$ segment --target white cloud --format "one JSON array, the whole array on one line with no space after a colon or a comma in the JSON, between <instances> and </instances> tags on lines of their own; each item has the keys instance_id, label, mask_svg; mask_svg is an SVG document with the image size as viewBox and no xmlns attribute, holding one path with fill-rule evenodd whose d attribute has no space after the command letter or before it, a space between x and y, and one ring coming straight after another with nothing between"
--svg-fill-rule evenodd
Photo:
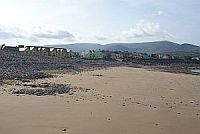
<instances>
[{"instance_id":1,"label":"white cloud","mask_svg":"<svg viewBox=\"0 0 200 134\"><path fill-rule=\"evenodd\" d=\"M109 40L109 37L101 35L96 35L93 37L97 40L101 41L105 41Z\"/></svg>"},{"instance_id":2,"label":"white cloud","mask_svg":"<svg viewBox=\"0 0 200 134\"><path fill-rule=\"evenodd\" d=\"M0 40L5 40L18 39L25 42L28 41L32 43L43 44L52 44L57 43L55 44L71 42L69 43L76 42L95 42L99 43L118 42L131 42L140 40L144 40L147 38L151 38L159 40L164 39L172 39L172 37L166 30L162 29L159 23L150 22L142 20L137 23L127 30L122 31L109 34L104 32L96 33L88 31L87 34L82 35L78 34L75 36L66 30L67 29L56 27L58 26L46 25L14 25L0 25Z\"/></svg>"},{"instance_id":3,"label":"white cloud","mask_svg":"<svg viewBox=\"0 0 200 134\"><path fill-rule=\"evenodd\" d=\"M159 0L121 0L121 1L126 3L131 6L135 6L147 4L151 3L151 4L155 5L159 3L161 1Z\"/></svg>"},{"instance_id":4,"label":"white cloud","mask_svg":"<svg viewBox=\"0 0 200 134\"><path fill-rule=\"evenodd\" d=\"M38 38L55 39L64 39L69 38L70 39L75 37L70 33L67 31L62 30L60 31L56 31L56 33L52 32L44 33L34 34L34 36L36 36Z\"/></svg>"},{"instance_id":5,"label":"white cloud","mask_svg":"<svg viewBox=\"0 0 200 134\"><path fill-rule=\"evenodd\" d=\"M158 17L159 16L160 16L164 14L164 11L160 10L157 12Z\"/></svg>"},{"instance_id":6,"label":"white cloud","mask_svg":"<svg viewBox=\"0 0 200 134\"><path fill-rule=\"evenodd\" d=\"M57 40L72 41L75 39L74 35L73 35L69 32L66 30L61 28L57 28L52 26L37 25L23 25L25 26L18 25L14 26L6 25L0 25L0 38L1 40L18 39L27 40L31 42L37 42L39 43L43 41L44 40Z\"/></svg>"},{"instance_id":7,"label":"white cloud","mask_svg":"<svg viewBox=\"0 0 200 134\"><path fill-rule=\"evenodd\" d=\"M110 35L105 36L107 35L102 36L102 34L97 34L93 36L93 39L96 39L98 41L119 41L117 42L123 41L130 42L136 40L142 40L148 38L153 38L158 40L161 39L171 39L174 37L166 31L167 30L162 29L159 23L149 22L142 20L141 20L128 30L122 31L121 32Z\"/></svg>"},{"instance_id":8,"label":"white cloud","mask_svg":"<svg viewBox=\"0 0 200 134\"><path fill-rule=\"evenodd\" d=\"M21 39L28 40L33 42L37 42L38 40L33 36L22 29L16 26L2 25L0 25L0 39L6 40L11 39Z\"/></svg>"},{"instance_id":9,"label":"white cloud","mask_svg":"<svg viewBox=\"0 0 200 134\"><path fill-rule=\"evenodd\" d=\"M160 25L159 23L147 22L143 21L139 21L138 23L128 30L127 31L123 31L120 38L123 39L127 39L142 38L149 37L162 38L166 39L167 38L171 38L172 36L165 30L161 29Z\"/></svg>"},{"instance_id":10,"label":"white cloud","mask_svg":"<svg viewBox=\"0 0 200 134\"><path fill-rule=\"evenodd\" d=\"M155 12L152 14L154 17L164 16L167 16L166 12L162 11L164 10L159 10Z\"/></svg>"}]
</instances>

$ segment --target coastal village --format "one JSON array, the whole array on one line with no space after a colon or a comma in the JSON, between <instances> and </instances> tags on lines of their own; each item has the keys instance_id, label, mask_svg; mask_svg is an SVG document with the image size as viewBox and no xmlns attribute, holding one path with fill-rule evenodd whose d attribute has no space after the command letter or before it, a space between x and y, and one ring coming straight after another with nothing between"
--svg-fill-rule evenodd
<instances>
[{"instance_id":1,"label":"coastal village","mask_svg":"<svg viewBox=\"0 0 200 134\"><path fill-rule=\"evenodd\" d=\"M68 49L60 48L47 47L35 46L29 46L19 45L15 47L11 46L7 46L3 44L1 47L1 50L7 52L15 53L19 53L23 55L33 55L46 56L50 56L64 58L68 58L72 57L72 51Z\"/></svg>"},{"instance_id":2,"label":"coastal village","mask_svg":"<svg viewBox=\"0 0 200 134\"><path fill-rule=\"evenodd\" d=\"M99 129L106 133L112 134L114 126L116 129L115 133L120 130L117 128L124 128L120 132L129 134L127 130L132 134L139 126L143 130L150 127L154 129L148 134L163 133L167 133L174 134L183 132L180 123L171 124L171 120L178 120L183 119L182 122L186 122L188 127L197 128L200 122L200 109L199 92L200 82L199 61L195 61L179 60L170 55L151 54L122 51L91 50L83 52L75 52L69 49L37 46L29 46L19 45L15 47L2 44L0 52L0 96L1 108L0 110L1 116L0 133L15 134L25 134L31 132L30 134L40 134L69 133L73 132L77 134L88 133L88 130L94 130L90 133L97 133L95 131ZM175 127L180 128L175 132L170 129ZM134 122L140 122L133 127ZM198 134L200 129L196 129L198 132L193 134ZM104 128L109 125L109 129ZM185 129L186 133L191 133ZM187 119L191 119L188 123ZM166 120L168 117L170 121Z\"/></svg>"},{"instance_id":3,"label":"coastal village","mask_svg":"<svg viewBox=\"0 0 200 134\"><path fill-rule=\"evenodd\" d=\"M200 57L186 57L182 58L173 56L169 54L150 54L139 52L118 51L114 51L98 50L92 50L81 52L75 52L70 49L62 48L49 47L41 46L27 46L23 45L13 46L8 46L4 44L0 46L0 50L17 54L28 55L47 56L62 58L79 58L91 60L96 60L101 59L106 60L125 61L130 61L130 62L135 59L142 59L146 60L150 59L157 60L172 60L183 59L195 61L199 61L200 59Z\"/></svg>"},{"instance_id":4,"label":"coastal village","mask_svg":"<svg viewBox=\"0 0 200 134\"><path fill-rule=\"evenodd\" d=\"M0 5L0 134L200 134L200 27L200 0L1 0Z\"/></svg>"}]
</instances>

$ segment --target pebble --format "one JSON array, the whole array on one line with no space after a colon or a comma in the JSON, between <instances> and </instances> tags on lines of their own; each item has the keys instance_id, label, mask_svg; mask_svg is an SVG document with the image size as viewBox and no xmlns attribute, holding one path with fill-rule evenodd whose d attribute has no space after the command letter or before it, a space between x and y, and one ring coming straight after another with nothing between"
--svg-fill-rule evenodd
<instances>
[{"instance_id":1,"label":"pebble","mask_svg":"<svg viewBox=\"0 0 200 134\"><path fill-rule=\"evenodd\" d=\"M32 82L29 80L22 80L22 82L25 82L23 83L28 82Z\"/></svg>"},{"instance_id":2,"label":"pebble","mask_svg":"<svg viewBox=\"0 0 200 134\"><path fill-rule=\"evenodd\" d=\"M67 131L67 129L65 128L63 128L62 131Z\"/></svg>"},{"instance_id":3,"label":"pebble","mask_svg":"<svg viewBox=\"0 0 200 134\"><path fill-rule=\"evenodd\" d=\"M32 95L41 96L52 95L61 94L68 93L71 89L72 88L68 85L60 84L49 84L48 87L44 88L43 89L41 85L41 88L40 85L29 85L33 88L26 88L20 89L16 91L13 91L12 94L21 94ZM29 86L28 84L27 86ZM35 88L36 87L38 88Z\"/></svg>"},{"instance_id":4,"label":"pebble","mask_svg":"<svg viewBox=\"0 0 200 134\"><path fill-rule=\"evenodd\" d=\"M11 80L18 80L39 79L52 77L52 75L50 75L44 72L41 71L46 70L70 70L81 71L81 68L92 67L107 67L115 65L120 65L123 63L115 61L97 60L91 60L77 59L79 58L73 59L65 59L56 57L48 56L25 55L23 55L19 54L21 53L15 52L9 52L1 51L0 49L0 80L8 79ZM95 76L103 76L102 74L98 74Z\"/></svg>"}]
</instances>

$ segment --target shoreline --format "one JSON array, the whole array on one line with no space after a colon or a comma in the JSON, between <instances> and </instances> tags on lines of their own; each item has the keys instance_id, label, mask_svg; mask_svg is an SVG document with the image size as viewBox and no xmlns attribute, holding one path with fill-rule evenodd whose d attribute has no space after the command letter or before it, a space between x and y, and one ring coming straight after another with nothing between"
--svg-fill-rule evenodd
<instances>
[{"instance_id":1,"label":"shoreline","mask_svg":"<svg viewBox=\"0 0 200 134\"><path fill-rule=\"evenodd\" d=\"M109 61L105 60L95 60L73 59L65 59L53 57L41 57L37 56L21 55L14 55L7 53L0 53L0 80L11 79L9 80L35 79L51 77L53 77L52 76L44 72L47 70L64 70L75 71L79 72L79 71L91 69L96 68L100 68L115 67L126 66L155 69L163 71L178 73L186 73L190 74L192 73L190 67L200 67L199 62L175 61L167 60L136 60L132 62ZM200 73L194 73L196 74L200 74Z\"/></svg>"},{"instance_id":2,"label":"shoreline","mask_svg":"<svg viewBox=\"0 0 200 134\"><path fill-rule=\"evenodd\" d=\"M79 73L56 73L55 77L49 78L26 81L20 83L15 80L11 83L0 88L2 93L2 89L4 89L12 91L11 88L19 88L20 86L15 84L34 84L36 85L41 83L58 84L70 84L71 87L76 87L71 90L72 96L68 93L44 96L9 94L4 92L4 94L0 94L0 133L7 134L56 134L68 133L73 134L86 134L90 133L103 134L119 134L124 133L128 134L137 133L142 133L155 134L166 133L175 134L179 133L186 134L190 133L195 134L199 134L200 130L198 126L200 123L200 103L199 99L200 91L200 75L195 75L179 74L155 71L149 71L145 69L128 67L111 67L98 70L88 71L83 71Z\"/></svg>"}]
</instances>

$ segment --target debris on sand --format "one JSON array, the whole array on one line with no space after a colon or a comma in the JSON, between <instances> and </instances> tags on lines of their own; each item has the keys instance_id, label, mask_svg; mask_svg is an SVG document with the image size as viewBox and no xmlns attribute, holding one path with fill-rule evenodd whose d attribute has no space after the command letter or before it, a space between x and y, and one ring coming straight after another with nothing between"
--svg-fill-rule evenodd
<instances>
[{"instance_id":1,"label":"debris on sand","mask_svg":"<svg viewBox=\"0 0 200 134\"><path fill-rule=\"evenodd\" d=\"M40 96L53 95L60 94L69 93L72 88L71 89L70 85L58 84L51 84L47 85L46 83L46 85L40 84L42 85L38 84L40 85L26 85L27 87L29 86L32 88L24 88L17 90L13 91L12 94L16 94L20 95L18 94L33 95Z\"/></svg>"},{"instance_id":2,"label":"debris on sand","mask_svg":"<svg viewBox=\"0 0 200 134\"><path fill-rule=\"evenodd\" d=\"M102 77L104 75L99 74L95 74L92 76Z\"/></svg>"},{"instance_id":3,"label":"debris on sand","mask_svg":"<svg viewBox=\"0 0 200 134\"><path fill-rule=\"evenodd\" d=\"M67 131L67 129L65 128L63 128L62 131Z\"/></svg>"},{"instance_id":4,"label":"debris on sand","mask_svg":"<svg viewBox=\"0 0 200 134\"><path fill-rule=\"evenodd\" d=\"M73 95L75 93L69 93L69 95Z\"/></svg>"}]
</instances>

